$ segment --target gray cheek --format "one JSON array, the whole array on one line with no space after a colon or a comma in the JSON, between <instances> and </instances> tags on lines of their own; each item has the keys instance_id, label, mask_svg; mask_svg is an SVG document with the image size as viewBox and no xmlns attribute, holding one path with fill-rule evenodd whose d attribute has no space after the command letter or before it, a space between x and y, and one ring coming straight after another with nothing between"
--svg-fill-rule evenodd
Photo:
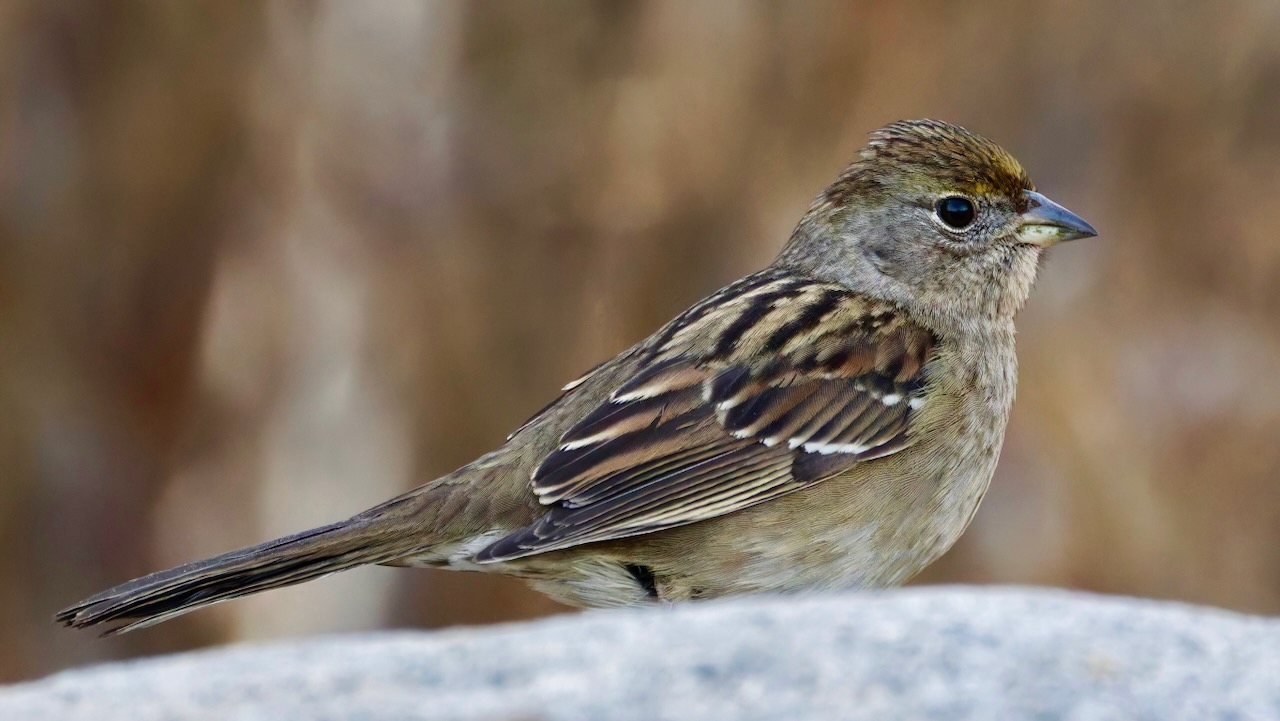
<instances>
[{"instance_id":1,"label":"gray cheek","mask_svg":"<svg viewBox=\"0 0 1280 721\"><path fill-rule=\"evenodd\" d=\"M893 263L890 257L890 250L882 241L878 241L865 242L861 244L861 249L864 256L871 266L875 268L879 273L886 275L893 276Z\"/></svg>"},{"instance_id":2,"label":"gray cheek","mask_svg":"<svg viewBox=\"0 0 1280 721\"><path fill-rule=\"evenodd\" d=\"M922 275L926 273L936 251L920 239L930 230L922 230L909 223L899 223L887 227L884 231L865 240L861 245L864 257L883 275L911 285Z\"/></svg>"}]
</instances>

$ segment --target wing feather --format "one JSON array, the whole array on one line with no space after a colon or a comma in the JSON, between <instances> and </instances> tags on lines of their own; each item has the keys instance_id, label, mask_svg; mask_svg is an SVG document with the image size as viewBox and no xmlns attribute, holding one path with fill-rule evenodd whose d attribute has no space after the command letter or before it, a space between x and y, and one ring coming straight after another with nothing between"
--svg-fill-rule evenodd
<instances>
[{"instance_id":1,"label":"wing feather","mask_svg":"<svg viewBox=\"0 0 1280 721\"><path fill-rule=\"evenodd\" d=\"M825 479L853 465L894 453L910 445L912 415L926 400L928 367L936 340L891 305L867 299L836 285L776 274L750 277L697 305L657 334L628 380L566 432L532 475L532 488L549 511L538 521L495 542L476 556L482 562L506 560L587 543L632 536L715 517L784 495Z\"/></svg>"}]
</instances>

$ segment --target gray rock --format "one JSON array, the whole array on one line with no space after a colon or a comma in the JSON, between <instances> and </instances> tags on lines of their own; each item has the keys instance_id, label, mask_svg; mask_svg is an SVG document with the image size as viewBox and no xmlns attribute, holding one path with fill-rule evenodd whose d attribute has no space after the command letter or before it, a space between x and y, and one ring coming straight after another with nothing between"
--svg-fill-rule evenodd
<instances>
[{"instance_id":1,"label":"gray rock","mask_svg":"<svg viewBox=\"0 0 1280 721\"><path fill-rule=\"evenodd\" d=\"M231 648L68 671L37 682L0 689L0 720L121 721L460 720L470 721L720 719L799 721L807 719L1006 719L1133 720L1280 719L1280 621L1176 604L1041 590L986 588L919 588L886 592L784 599L764 598L645 610L598 612L486 629L390 633Z\"/></svg>"}]
</instances>

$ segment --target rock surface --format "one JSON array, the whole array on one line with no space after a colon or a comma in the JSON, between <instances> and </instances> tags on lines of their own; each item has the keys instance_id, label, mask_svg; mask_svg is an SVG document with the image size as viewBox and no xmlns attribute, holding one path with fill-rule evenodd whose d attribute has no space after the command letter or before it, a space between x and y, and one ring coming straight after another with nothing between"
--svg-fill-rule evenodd
<instances>
[{"instance_id":1,"label":"rock surface","mask_svg":"<svg viewBox=\"0 0 1280 721\"><path fill-rule=\"evenodd\" d=\"M1029 589L919 588L888 592L789 599L765 598L644 610L598 612L493 628L390 633L238 647L69 671L36 682L0 689L0 720L77 720L396 721L415 719L474 721L720 719L799 721L810 719L1001 719L1138 720L1280 720L1280 621L1176 604Z\"/></svg>"}]
</instances>

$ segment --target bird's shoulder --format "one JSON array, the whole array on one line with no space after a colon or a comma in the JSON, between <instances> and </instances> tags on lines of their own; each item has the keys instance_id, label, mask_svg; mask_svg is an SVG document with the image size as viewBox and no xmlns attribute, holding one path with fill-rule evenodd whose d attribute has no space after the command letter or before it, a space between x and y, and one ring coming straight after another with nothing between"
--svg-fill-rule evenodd
<instances>
[{"instance_id":1,"label":"bird's shoulder","mask_svg":"<svg viewBox=\"0 0 1280 721\"><path fill-rule=\"evenodd\" d=\"M923 375L924 364L934 357L939 337L891 301L873 298L839 284L771 268L747 276L703 298L638 344L595 366L563 386L560 393L508 436L508 441L527 430L549 425L558 436L602 402L615 401L647 378L654 379L656 367L685 366L689 371L738 367L740 372L759 374L778 371L825 376L872 371L903 381Z\"/></svg>"},{"instance_id":2,"label":"bird's shoulder","mask_svg":"<svg viewBox=\"0 0 1280 721\"><path fill-rule=\"evenodd\" d=\"M749 276L718 291L685 311L647 340L644 360L650 363L681 356L707 364L775 364L785 359L801 366L800 370L833 370L844 357L844 351L875 348L883 360L907 360L927 354L937 338L896 304L866 295L842 285L778 269L770 269Z\"/></svg>"}]
</instances>

